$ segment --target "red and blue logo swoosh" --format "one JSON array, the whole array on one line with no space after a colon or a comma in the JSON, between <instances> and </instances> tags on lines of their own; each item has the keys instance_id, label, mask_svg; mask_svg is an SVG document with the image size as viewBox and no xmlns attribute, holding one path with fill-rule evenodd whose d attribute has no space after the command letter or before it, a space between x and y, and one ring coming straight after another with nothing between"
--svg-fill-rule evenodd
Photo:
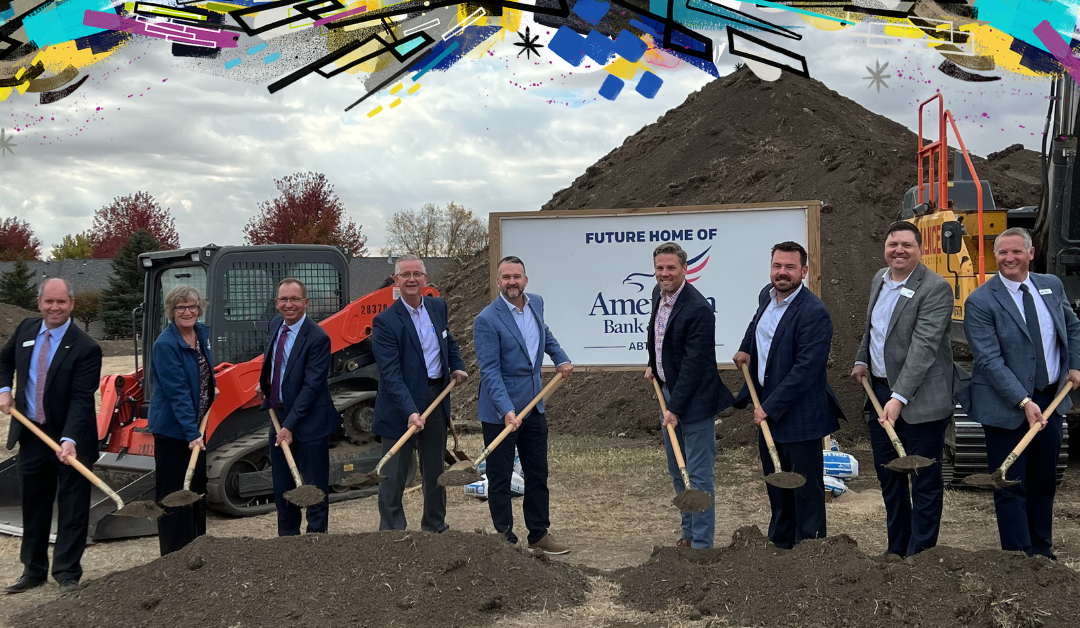
<instances>
[{"instance_id":1,"label":"red and blue logo swoosh","mask_svg":"<svg viewBox=\"0 0 1080 628\"><path fill-rule=\"evenodd\" d=\"M687 261L687 273L686 278L687 282L692 283L698 279L708 263L710 259L709 253L711 246L701 253ZM643 291L647 281L655 282L655 277L654 273L632 273L623 280L622 284L636 286L638 292Z\"/></svg>"}]
</instances>

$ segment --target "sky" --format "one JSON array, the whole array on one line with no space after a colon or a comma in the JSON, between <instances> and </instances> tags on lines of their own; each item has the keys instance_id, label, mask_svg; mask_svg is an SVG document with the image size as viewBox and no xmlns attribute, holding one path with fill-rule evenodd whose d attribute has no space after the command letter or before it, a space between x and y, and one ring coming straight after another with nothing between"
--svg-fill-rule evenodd
<instances>
[{"instance_id":1,"label":"sky","mask_svg":"<svg viewBox=\"0 0 1080 628\"><path fill-rule=\"evenodd\" d=\"M656 97L648 100L628 88L613 102L596 95L605 74L598 66L574 68L543 48L541 59L526 60L509 38L479 60L464 59L448 71L427 73L421 89L392 111L385 106L391 98L380 94L349 112L342 110L365 92L361 80L347 73L329 81L313 75L271 96L264 86L239 82L179 68L167 45L142 38L89 70L92 76L74 95L51 105L38 105L36 94L13 95L0 104L0 125L15 147L0 159L0 217L17 216L29 222L47 252L66 235L90 228L94 211L118 196L146 190L173 213L183 246L242 244L242 230L261 202L276 196L273 180L300 171L323 172L368 240L368 253L376 256L385 244L384 221L397 210L456 201L484 219L492 211L534 211L623 141L714 79L689 65L660 75L665 81ZM980 156L1016 143L1038 151L1050 79L1030 79L999 70L1004 79L990 83L965 83L933 69L944 59L935 51L868 48L865 40L782 21L773 13L768 19L797 26L804 39L783 45L807 58L810 76L874 112L915 129L918 103L941 89L970 150ZM867 76L877 64L887 64L885 87L873 87ZM716 66L726 75L740 59L725 51ZM545 45L555 31L524 21ZM366 114L377 103L385 110L371 119ZM710 33L717 44L727 41L725 32Z\"/></svg>"}]
</instances>

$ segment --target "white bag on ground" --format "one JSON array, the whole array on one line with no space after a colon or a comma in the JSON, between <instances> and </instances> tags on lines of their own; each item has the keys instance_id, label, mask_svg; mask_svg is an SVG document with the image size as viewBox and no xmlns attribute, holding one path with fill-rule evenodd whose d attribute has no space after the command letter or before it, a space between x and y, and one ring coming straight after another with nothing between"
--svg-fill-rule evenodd
<instances>
[{"instance_id":1,"label":"white bag on ground","mask_svg":"<svg viewBox=\"0 0 1080 628\"><path fill-rule=\"evenodd\" d=\"M463 487L464 495L485 499L488 497L488 481L485 473L481 479ZM523 496L524 492L524 481L521 475L517 471L513 471L511 481L511 497Z\"/></svg>"},{"instance_id":2,"label":"white bag on ground","mask_svg":"<svg viewBox=\"0 0 1080 628\"><path fill-rule=\"evenodd\" d=\"M831 493L833 498L838 497L844 493L847 489L845 483L841 480L837 478L826 475L824 477L825 490L827 493Z\"/></svg>"},{"instance_id":3,"label":"white bag on ground","mask_svg":"<svg viewBox=\"0 0 1080 628\"><path fill-rule=\"evenodd\" d=\"M836 451L823 451L824 463L824 475L839 478L853 478L858 477L859 471L859 464L857 459L850 454Z\"/></svg>"}]
</instances>

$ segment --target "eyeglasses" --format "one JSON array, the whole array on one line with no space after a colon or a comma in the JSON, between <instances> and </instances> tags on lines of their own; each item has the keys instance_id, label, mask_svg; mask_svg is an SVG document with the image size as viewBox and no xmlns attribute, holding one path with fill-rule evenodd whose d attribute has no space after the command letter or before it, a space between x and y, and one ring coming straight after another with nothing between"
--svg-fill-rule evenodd
<instances>
[{"instance_id":1,"label":"eyeglasses","mask_svg":"<svg viewBox=\"0 0 1080 628\"><path fill-rule=\"evenodd\" d=\"M278 297L275 302L282 304L298 304L305 300L305 297Z\"/></svg>"},{"instance_id":2,"label":"eyeglasses","mask_svg":"<svg viewBox=\"0 0 1080 628\"><path fill-rule=\"evenodd\" d=\"M174 311L177 313L182 313L188 311L194 313L198 313L200 309L198 305L179 305L174 307Z\"/></svg>"},{"instance_id":3,"label":"eyeglasses","mask_svg":"<svg viewBox=\"0 0 1080 628\"><path fill-rule=\"evenodd\" d=\"M419 279L427 275L423 272L406 272L404 273L400 273L396 276L406 279L413 279L411 278Z\"/></svg>"}]
</instances>

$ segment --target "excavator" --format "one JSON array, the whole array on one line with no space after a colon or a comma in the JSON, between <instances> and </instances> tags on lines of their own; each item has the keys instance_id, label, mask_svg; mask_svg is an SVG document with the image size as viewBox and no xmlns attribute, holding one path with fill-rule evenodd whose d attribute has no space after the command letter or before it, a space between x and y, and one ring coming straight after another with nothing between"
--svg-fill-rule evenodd
<instances>
[{"instance_id":1,"label":"excavator","mask_svg":"<svg viewBox=\"0 0 1080 628\"><path fill-rule=\"evenodd\" d=\"M268 441L269 421L256 394L269 321L275 314L273 295L279 281L289 276L305 282L310 303L307 315L324 329L331 339L332 362L328 378L334 405L344 420L331 439L330 464L331 502L370 495L376 488L352 488L341 485L344 476L373 470L383 453L370 431L379 376L370 341L374 316L394 303L398 295L395 287L386 287L349 301L349 261L340 248L316 245L280 245L225 247L210 245L206 247L144 253L137 259L145 273L144 302L132 313L133 329L141 308L141 333L134 334L136 353L133 373L103 377L100 388L101 400L97 417L100 457L93 470L127 502L154 499L154 441L146 426L155 375L148 359L140 367L138 355L149 356L155 339L168 323L162 304L167 293L177 285L193 285L205 294L210 305L201 320L210 326L218 393L210 409L206 429L208 483L206 497L209 508L229 516L249 516L274 510ZM94 541L157 534L155 521L115 516L112 501L94 489L89 535ZM15 457L0 463L0 533L21 534L21 498ZM424 288L425 297L439 295L431 286Z\"/></svg>"},{"instance_id":2,"label":"excavator","mask_svg":"<svg viewBox=\"0 0 1080 628\"><path fill-rule=\"evenodd\" d=\"M1031 233L1036 255L1030 270L1059 276L1074 310L1080 310L1080 169L1076 168L1077 124L1080 113L1080 89L1072 79L1065 75L1052 82L1041 151L1042 196L1039 205L1007 209L996 206L990 182L979 178L956 124L940 92L919 104L917 185L906 191L899 218L916 224L922 233L922 263L951 283L955 295L950 334L957 363L970 371L971 361L963 328L966 298L998 270L992 244L996 236L1011 227L1024 227ZM985 441L981 425L974 421L957 405L952 426L947 433L942 467L946 485L958 486L967 475L987 472ZM1067 417L1058 467L1058 482L1062 480L1068 460L1069 422L1075 417ZM948 179L949 127L958 146L952 151L953 159L952 179ZM936 117L937 127L936 137L924 133L924 120Z\"/></svg>"}]
</instances>

